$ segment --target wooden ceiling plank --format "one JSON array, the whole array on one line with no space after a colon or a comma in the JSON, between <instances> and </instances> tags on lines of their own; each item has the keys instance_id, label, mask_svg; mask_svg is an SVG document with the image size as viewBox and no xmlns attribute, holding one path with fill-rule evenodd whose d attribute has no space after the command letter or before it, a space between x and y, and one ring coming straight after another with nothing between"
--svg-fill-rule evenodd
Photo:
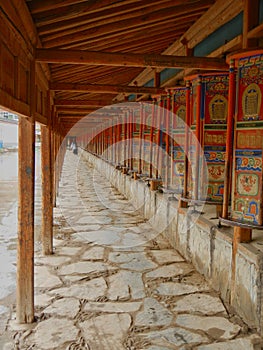
<instances>
[{"instance_id":1,"label":"wooden ceiling plank","mask_svg":"<svg viewBox=\"0 0 263 350\"><path fill-rule=\"evenodd\" d=\"M89 74L89 70L76 74L71 76L61 74L59 75L55 74L53 80L57 82L86 83L86 82L90 83L94 83L111 84L113 80L117 84L128 85L131 80L143 69L141 68L130 68L125 70L122 66L121 69L112 69L112 73L107 70L97 70L95 74L93 72ZM87 79L88 76L88 81Z\"/></svg>"},{"instance_id":2,"label":"wooden ceiling plank","mask_svg":"<svg viewBox=\"0 0 263 350\"><path fill-rule=\"evenodd\" d=\"M228 69L228 66L224 60L216 58L179 56L147 54L114 53L90 51L72 50L41 49L40 49L36 49L36 61L40 62L66 64L80 64L95 65L118 66L141 67L181 68L192 68L224 70Z\"/></svg>"},{"instance_id":3,"label":"wooden ceiling plank","mask_svg":"<svg viewBox=\"0 0 263 350\"><path fill-rule=\"evenodd\" d=\"M143 87L130 86L114 85L91 84L81 84L75 83L77 84L65 83L50 83L50 90L59 91L76 91L85 92L90 91L88 92L105 93L113 94L120 93L136 93L134 94L144 93L155 94L164 93L165 90L161 88Z\"/></svg>"},{"instance_id":4,"label":"wooden ceiling plank","mask_svg":"<svg viewBox=\"0 0 263 350\"><path fill-rule=\"evenodd\" d=\"M75 41L79 41L81 37L85 38L90 37L94 38L98 36L103 35L110 33L119 32L123 29L127 30L127 28L133 28L139 25L156 22L156 21L171 18L177 18L192 11L197 11L195 3L189 5L179 6L175 6L152 12L146 16L140 16L126 20L118 21L109 24L96 26L95 28L93 23L92 28L81 31L76 31L72 34L67 35L63 35L62 31L60 38L58 38L51 40L47 38L42 38L42 42L45 47L54 47L65 44L69 43L73 43ZM211 5L211 0L203 0L201 8L206 9Z\"/></svg>"},{"instance_id":5,"label":"wooden ceiling plank","mask_svg":"<svg viewBox=\"0 0 263 350\"><path fill-rule=\"evenodd\" d=\"M150 31L142 29L138 31L123 35L119 35L118 37L108 38L107 43L108 51L113 52L119 51L124 52L129 51L131 44L133 45L134 41L141 45L141 49L143 52L144 43L149 42L153 42L158 38L167 38L167 36L173 35L175 41L178 32L185 31L187 24L193 22L198 19L198 15L193 15L187 18L187 23L184 19L183 23L179 24L176 23L176 31L174 28L174 23L164 23L161 28L157 27L153 27ZM105 40L100 40L102 41L96 43L82 46L77 49L100 51L106 51ZM116 45L123 46L123 49L117 49ZM140 40L137 40L139 36Z\"/></svg>"},{"instance_id":6,"label":"wooden ceiling plank","mask_svg":"<svg viewBox=\"0 0 263 350\"><path fill-rule=\"evenodd\" d=\"M93 6L89 6L90 0L83 3L75 4L63 7L64 8L55 8L52 10L46 11L39 13L34 14L34 19L38 27L52 23L54 23L65 20L75 18L75 19L85 14L90 13L94 13L95 18L98 11L109 9L117 8L121 5L132 3L136 3L142 0L125 0L120 3L118 0L115 4L112 0L93 0Z\"/></svg>"},{"instance_id":7,"label":"wooden ceiling plank","mask_svg":"<svg viewBox=\"0 0 263 350\"><path fill-rule=\"evenodd\" d=\"M126 35L131 35L129 34L134 33L136 36L136 33L142 30L150 32L153 28L159 28L163 26L163 25L168 26L169 24L175 28L178 22L172 17L173 18L166 18L162 20L155 22L144 24L138 24L136 27L132 28L124 29L120 31L117 31L113 33L103 34L93 38L92 37L86 38L82 38L78 41L64 45L60 45L64 49L76 48L83 47L83 45L89 45L87 46L93 45L98 42L103 43L106 48L107 46L107 42L113 39L114 38L125 38ZM187 20L188 16L189 15L185 15L185 19ZM60 46L56 47L60 49Z\"/></svg>"},{"instance_id":8,"label":"wooden ceiling plank","mask_svg":"<svg viewBox=\"0 0 263 350\"><path fill-rule=\"evenodd\" d=\"M148 38L149 40L144 42L143 49L144 53L157 53L161 52L170 44L176 39L174 31L168 32L167 32L163 38L161 35L157 34ZM115 46L111 47L110 46L110 51L113 52L121 52L140 53L142 50L142 46L141 39L139 42L136 38L133 40L129 40L126 44L122 42ZM179 32L177 27L177 35L180 36L185 32L182 28ZM148 52L149 50L150 48L152 52Z\"/></svg>"},{"instance_id":9,"label":"wooden ceiling plank","mask_svg":"<svg viewBox=\"0 0 263 350\"><path fill-rule=\"evenodd\" d=\"M95 17L93 13L89 13L85 15L79 16L77 22L75 18L69 20L65 20L41 27L39 29L39 35L42 36L48 34L50 40L60 36L63 31L63 35L70 34L78 30L82 30L83 25L85 25L87 30L89 22L93 28L95 23L95 25L111 23L117 20L125 19L138 16L139 15L138 11L144 9L149 11L148 7L158 6L159 8L163 8L172 1L169 0L162 1L162 6L160 6L160 1L158 0L148 3L143 0L137 3L126 4L121 6L117 8L107 9L97 13Z\"/></svg>"},{"instance_id":10,"label":"wooden ceiling plank","mask_svg":"<svg viewBox=\"0 0 263 350\"><path fill-rule=\"evenodd\" d=\"M75 5L78 3L86 2L88 0L44 0L46 1L40 0L36 0L32 1L28 1L27 4L32 14L40 13L42 12L60 8L63 7L71 5ZM94 1L96 2L100 1L98 0Z\"/></svg>"}]
</instances>

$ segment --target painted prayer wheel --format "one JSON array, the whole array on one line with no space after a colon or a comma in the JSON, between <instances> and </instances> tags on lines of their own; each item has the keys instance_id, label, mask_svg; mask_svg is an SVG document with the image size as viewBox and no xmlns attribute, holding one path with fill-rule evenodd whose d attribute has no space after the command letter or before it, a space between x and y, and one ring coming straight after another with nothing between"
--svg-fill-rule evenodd
<instances>
[{"instance_id":1,"label":"painted prayer wheel","mask_svg":"<svg viewBox=\"0 0 263 350\"><path fill-rule=\"evenodd\" d=\"M142 109L142 114L141 118L142 122L142 151L141 149L142 155L142 173L145 175L150 176L150 172L151 152L151 133L152 117L153 107L152 109L152 104L144 101L141 107Z\"/></svg>"},{"instance_id":2,"label":"painted prayer wheel","mask_svg":"<svg viewBox=\"0 0 263 350\"><path fill-rule=\"evenodd\" d=\"M186 95L187 89L184 87L181 88L180 87L171 89L172 111L171 131L172 133L171 143L172 153L171 178L171 188L178 193L182 193L183 189L184 175L185 163L185 159L184 150L185 142L186 102Z\"/></svg>"},{"instance_id":3,"label":"painted prayer wheel","mask_svg":"<svg viewBox=\"0 0 263 350\"><path fill-rule=\"evenodd\" d=\"M235 67L236 71L236 95L234 128L233 149L232 189L232 200L231 205L230 218L241 222L259 225L263 225L262 212L263 201L262 190L262 159L263 137L263 103L262 99L263 85L263 50L258 50L230 56L231 65Z\"/></svg>"},{"instance_id":4,"label":"painted prayer wheel","mask_svg":"<svg viewBox=\"0 0 263 350\"><path fill-rule=\"evenodd\" d=\"M137 174L139 171L139 158L140 152L139 147L140 127L141 121L140 110L139 108L135 108L134 110L133 108L133 123L132 142L132 152L133 160L132 158L133 165L133 169Z\"/></svg>"},{"instance_id":5,"label":"painted prayer wheel","mask_svg":"<svg viewBox=\"0 0 263 350\"><path fill-rule=\"evenodd\" d=\"M215 73L198 75L185 78L187 84L190 85L190 94L188 94L190 100L187 104L190 132L186 136L188 143L188 160L187 197L194 200L198 200L213 204L217 204L222 202L223 196L225 161L227 117L228 105L228 83L229 79L227 73Z\"/></svg>"}]
</instances>

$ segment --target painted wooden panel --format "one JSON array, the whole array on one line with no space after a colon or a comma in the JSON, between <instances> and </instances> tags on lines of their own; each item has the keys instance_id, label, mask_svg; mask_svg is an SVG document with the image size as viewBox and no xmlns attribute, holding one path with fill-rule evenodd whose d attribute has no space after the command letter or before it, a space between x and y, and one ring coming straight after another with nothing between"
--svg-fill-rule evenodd
<instances>
[{"instance_id":1,"label":"painted wooden panel","mask_svg":"<svg viewBox=\"0 0 263 350\"><path fill-rule=\"evenodd\" d=\"M214 201L221 201L223 196L225 160L226 134L226 124L228 104L228 73L214 73L195 76L188 78L191 82L190 107L190 119L191 123L190 127L196 138L196 140L193 135L189 137L189 147L190 153L189 158L191 164L189 174L189 194L195 199ZM198 152L198 142L202 151Z\"/></svg>"},{"instance_id":2,"label":"painted wooden panel","mask_svg":"<svg viewBox=\"0 0 263 350\"><path fill-rule=\"evenodd\" d=\"M233 219L262 225L262 213L261 208L263 204L262 191L262 158L263 136L263 105L262 101L263 83L263 51L251 53L245 53L235 58L237 69L237 87L236 118L234 132L234 158L233 181L231 216Z\"/></svg>"},{"instance_id":3,"label":"painted wooden panel","mask_svg":"<svg viewBox=\"0 0 263 350\"><path fill-rule=\"evenodd\" d=\"M173 163L171 187L178 192L182 194L184 177L185 162L184 147L185 141L186 101L186 88L182 88L172 89L172 109L173 113L171 115L173 119L172 122L172 163Z\"/></svg>"}]
</instances>

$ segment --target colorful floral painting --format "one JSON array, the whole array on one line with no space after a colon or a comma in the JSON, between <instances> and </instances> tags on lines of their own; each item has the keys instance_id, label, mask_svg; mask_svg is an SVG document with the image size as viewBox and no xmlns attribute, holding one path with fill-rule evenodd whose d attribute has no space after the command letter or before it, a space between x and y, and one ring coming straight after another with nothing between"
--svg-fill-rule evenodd
<instances>
[{"instance_id":1,"label":"colorful floral painting","mask_svg":"<svg viewBox=\"0 0 263 350\"><path fill-rule=\"evenodd\" d=\"M258 194L258 187L259 183L258 179L258 175L251 173L239 173L237 179L237 188L238 192L240 195L255 196Z\"/></svg>"},{"instance_id":2,"label":"colorful floral painting","mask_svg":"<svg viewBox=\"0 0 263 350\"><path fill-rule=\"evenodd\" d=\"M224 181L224 174L225 170L224 165L216 164L208 164L208 165L209 181Z\"/></svg>"}]
</instances>

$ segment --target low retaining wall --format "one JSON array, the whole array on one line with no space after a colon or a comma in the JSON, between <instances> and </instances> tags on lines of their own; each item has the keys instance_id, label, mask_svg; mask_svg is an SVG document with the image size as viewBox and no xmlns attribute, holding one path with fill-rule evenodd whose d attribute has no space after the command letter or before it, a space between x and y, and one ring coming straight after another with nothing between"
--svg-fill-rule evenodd
<instances>
[{"instance_id":1,"label":"low retaining wall","mask_svg":"<svg viewBox=\"0 0 263 350\"><path fill-rule=\"evenodd\" d=\"M187 260L193 264L197 271L201 273L216 291L220 292L221 297L224 302L234 308L235 312L251 327L257 329L262 335L263 329L262 287L263 275L263 253L250 244L240 243L236 257L236 269L232 273L232 236L230 228L219 228L210 221L189 212L189 209L178 208L178 202L170 199L167 194L151 191L143 180L135 180L130 176L124 174L109 163L88 152L83 151L82 156L110 181L112 185L128 198L136 208L140 209L145 218L167 238L173 247L181 253Z\"/></svg>"}]
</instances>

